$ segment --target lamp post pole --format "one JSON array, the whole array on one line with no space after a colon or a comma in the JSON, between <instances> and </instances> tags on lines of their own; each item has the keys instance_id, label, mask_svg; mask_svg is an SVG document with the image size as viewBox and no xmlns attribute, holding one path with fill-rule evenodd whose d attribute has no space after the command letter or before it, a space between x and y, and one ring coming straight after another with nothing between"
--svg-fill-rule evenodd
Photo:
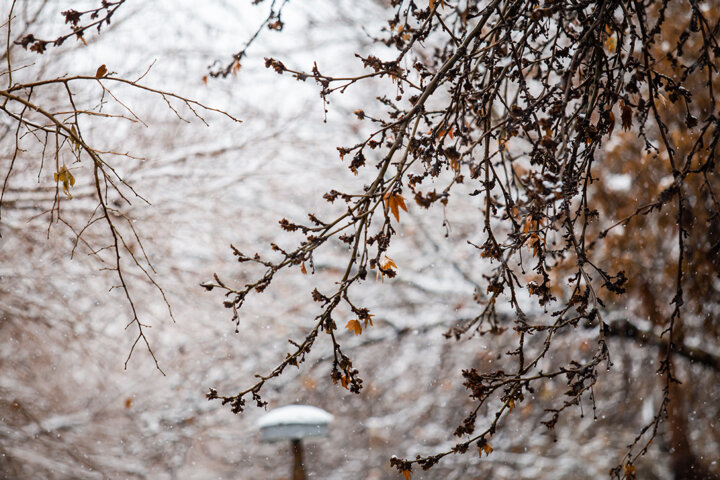
<instances>
[{"instance_id":1,"label":"lamp post pole","mask_svg":"<svg viewBox=\"0 0 720 480\"><path fill-rule=\"evenodd\" d=\"M300 439L292 439L291 445L294 461L292 476L292 480L306 480L306 478L303 460L303 449L302 444Z\"/></svg>"}]
</instances>

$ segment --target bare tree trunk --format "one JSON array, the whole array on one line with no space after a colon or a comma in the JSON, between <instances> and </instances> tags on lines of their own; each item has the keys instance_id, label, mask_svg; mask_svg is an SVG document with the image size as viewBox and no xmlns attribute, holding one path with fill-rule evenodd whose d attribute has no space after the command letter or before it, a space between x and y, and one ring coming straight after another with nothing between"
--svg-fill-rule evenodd
<instances>
[{"instance_id":1,"label":"bare tree trunk","mask_svg":"<svg viewBox=\"0 0 720 480\"><path fill-rule=\"evenodd\" d=\"M707 480L718 479L707 471L693 452L688 433L687 402L684 387L691 379L686 378L683 383L670 382L669 391L669 403L667 409L667 418L668 440L671 457L671 468L674 480ZM662 325L663 321L657 303L657 297L653 295L651 286L646 283L642 299L651 321L654 325ZM684 333L682 325L679 321L674 327L674 343L684 345ZM667 346L658 342L659 347L658 354L661 361L664 357ZM673 376L677 377L678 373L677 368L673 368ZM674 359L678 360L679 356L675 354ZM661 382L666 381L663 376Z\"/></svg>"},{"instance_id":2,"label":"bare tree trunk","mask_svg":"<svg viewBox=\"0 0 720 480\"><path fill-rule=\"evenodd\" d=\"M691 378L686 378L683 383L671 382L669 390L669 402L667 410L667 427L669 431L669 439L671 450L671 466L675 480L709 480L718 478L711 475L702 464L694 453L689 438L688 414L686 392L683 386L691 383ZM684 332L682 324L678 323L674 331L675 341L684 345ZM677 367L672 375L677 376ZM688 370L687 377L692 374Z\"/></svg>"},{"instance_id":3,"label":"bare tree trunk","mask_svg":"<svg viewBox=\"0 0 720 480\"><path fill-rule=\"evenodd\" d=\"M673 476L677 480L706 480L719 478L707 471L693 452L689 440L685 393L681 384L672 383L670 387L670 401L668 407L668 425L670 440Z\"/></svg>"}]
</instances>

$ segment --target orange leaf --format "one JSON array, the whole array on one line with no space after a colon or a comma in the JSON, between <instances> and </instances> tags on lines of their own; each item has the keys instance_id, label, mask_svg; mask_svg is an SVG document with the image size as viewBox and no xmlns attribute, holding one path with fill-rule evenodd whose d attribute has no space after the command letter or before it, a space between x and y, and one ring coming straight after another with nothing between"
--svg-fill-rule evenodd
<instances>
[{"instance_id":1,"label":"orange leaf","mask_svg":"<svg viewBox=\"0 0 720 480\"><path fill-rule=\"evenodd\" d=\"M126 409L130 409L131 408L133 403L133 399L129 397L124 400L124 405Z\"/></svg>"},{"instance_id":2,"label":"orange leaf","mask_svg":"<svg viewBox=\"0 0 720 480\"><path fill-rule=\"evenodd\" d=\"M412 478L412 472L409 470L402 470L401 472L404 478L404 480L411 480Z\"/></svg>"},{"instance_id":3,"label":"orange leaf","mask_svg":"<svg viewBox=\"0 0 720 480\"><path fill-rule=\"evenodd\" d=\"M397 269L398 267L392 259L386 255L384 255L384 259L380 262L383 269L388 269L395 268Z\"/></svg>"},{"instance_id":4,"label":"orange leaf","mask_svg":"<svg viewBox=\"0 0 720 480\"><path fill-rule=\"evenodd\" d=\"M445 136L447 134L452 140L454 137L454 128L452 125L449 130L441 129L438 131L438 135L436 135L440 138Z\"/></svg>"},{"instance_id":5,"label":"orange leaf","mask_svg":"<svg viewBox=\"0 0 720 480\"><path fill-rule=\"evenodd\" d=\"M358 320L353 319L353 320L348 321L345 327L356 335L360 335L362 332L362 326Z\"/></svg>"},{"instance_id":6,"label":"orange leaf","mask_svg":"<svg viewBox=\"0 0 720 480\"><path fill-rule=\"evenodd\" d=\"M370 326L374 326L372 319L373 316L375 315L369 314L367 318L365 318L364 323L364 327L367 328L369 323Z\"/></svg>"},{"instance_id":7,"label":"orange leaf","mask_svg":"<svg viewBox=\"0 0 720 480\"><path fill-rule=\"evenodd\" d=\"M383 255L383 258L379 260L378 264L380 268L378 269L377 274L377 279L384 279L384 275L389 275L386 270L391 270L398 267L392 259L386 255Z\"/></svg>"},{"instance_id":8,"label":"orange leaf","mask_svg":"<svg viewBox=\"0 0 720 480\"><path fill-rule=\"evenodd\" d=\"M391 194L389 192L384 195L384 200L387 206L395 218L399 223L399 210L400 208L406 212L408 211L404 198L402 195L395 193Z\"/></svg>"},{"instance_id":9,"label":"orange leaf","mask_svg":"<svg viewBox=\"0 0 720 480\"><path fill-rule=\"evenodd\" d=\"M481 447L479 449L479 454L481 457L483 452L487 455L489 455L493 450L493 448L487 443L486 443Z\"/></svg>"},{"instance_id":10,"label":"orange leaf","mask_svg":"<svg viewBox=\"0 0 720 480\"><path fill-rule=\"evenodd\" d=\"M236 59L233 64L231 68L231 71L234 76L236 76L239 71L241 67L241 65L237 59Z\"/></svg>"},{"instance_id":11,"label":"orange leaf","mask_svg":"<svg viewBox=\"0 0 720 480\"><path fill-rule=\"evenodd\" d=\"M102 64L97 70L95 76L96 78L100 78L104 77L107 73L108 72L107 68L105 64Z\"/></svg>"},{"instance_id":12,"label":"orange leaf","mask_svg":"<svg viewBox=\"0 0 720 480\"><path fill-rule=\"evenodd\" d=\"M506 150L506 146L508 142L508 139L503 137L500 137L498 140L498 147L500 151L504 151Z\"/></svg>"},{"instance_id":13,"label":"orange leaf","mask_svg":"<svg viewBox=\"0 0 720 480\"><path fill-rule=\"evenodd\" d=\"M207 75L206 75L202 77L203 84L207 85L208 81L208 79Z\"/></svg>"},{"instance_id":14,"label":"orange leaf","mask_svg":"<svg viewBox=\"0 0 720 480\"><path fill-rule=\"evenodd\" d=\"M615 125L616 122L615 117L611 109L608 109L608 116L610 123L608 131L608 136L611 136L613 132Z\"/></svg>"},{"instance_id":15,"label":"orange leaf","mask_svg":"<svg viewBox=\"0 0 720 480\"><path fill-rule=\"evenodd\" d=\"M303 274L307 274L307 271L304 260L301 264L300 269Z\"/></svg>"}]
</instances>

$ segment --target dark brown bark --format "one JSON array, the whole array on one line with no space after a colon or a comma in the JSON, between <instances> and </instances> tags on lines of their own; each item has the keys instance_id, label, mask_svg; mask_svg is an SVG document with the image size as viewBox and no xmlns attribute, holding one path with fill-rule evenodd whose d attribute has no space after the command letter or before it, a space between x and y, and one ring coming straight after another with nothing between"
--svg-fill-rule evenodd
<instances>
[{"instance_id":1,"label":"dark brown bark","mask_svg":"<svg viewBox=\"0 0 720 480\"><path fill-rule=\"evenodd\" d=\"M672 460L671 464L675 480L707 480L718 479L717 475L712 475L704 466L693 452L688 435L689 431L687 418L686 397L682 384L671 383L669 395L668 415L667 428L668 426Z\"/></svg>"},{"instance_id":2,"label":"dark brown bark","mask_svg":"<svg viewBox=\"0 0 720 480\"><path fill-rule=\"evenodd\" d=\"M657 346L663 351L667 348L668 342L667 338L662 337L650 331L640 329L628 320L618 320L610 323L605 333L609 336L623 337L636 340L639 344ZM685 345L681 340L675 339L673 347L673 354L683 357L693 363L697 363L720 372L720 357L714 355L702 349Z\"/></svg>"}]
</instances>

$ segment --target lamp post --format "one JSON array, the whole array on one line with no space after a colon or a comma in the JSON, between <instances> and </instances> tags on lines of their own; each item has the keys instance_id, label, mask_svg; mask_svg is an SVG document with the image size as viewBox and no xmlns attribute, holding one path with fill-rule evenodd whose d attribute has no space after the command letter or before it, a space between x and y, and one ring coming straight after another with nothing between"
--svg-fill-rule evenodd
<instances>
[{"instance_id":1,"label":"lamp post","mask_svg":"<svg viewBox=\"0 0 720 480\"><path fill-rule=\"evenodd\" d=\"M262 417L257 424L261 431L264 442L273 442L285 440L290 440L294 462L292 473L292 480L306 480L303 456L302 439L314 437L328 437L328 424L334 418L331 414L320 408L304 405L290 405L272 410Z\"/></svg>"}]
</instances>

